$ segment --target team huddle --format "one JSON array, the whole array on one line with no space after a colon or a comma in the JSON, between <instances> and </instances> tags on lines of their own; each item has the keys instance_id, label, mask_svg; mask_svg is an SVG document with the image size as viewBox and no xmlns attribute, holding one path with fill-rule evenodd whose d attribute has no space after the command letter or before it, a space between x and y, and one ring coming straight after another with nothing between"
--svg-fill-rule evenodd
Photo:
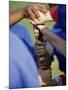
<instances>
[{"instance_id":1,"label":"team huddle","mask_svg":"<svg viewBox=\"0 0 68 90\"><path fill-rule=\"evenodd\" d=\"M57 86L66 85L66 6L64 5L53 4L49 4L49 9L47 9L44 5L35 3L27 7L18 9L13 11L9 13L9 17L10 33L10 53L9 70L9 88L27 88L38 87L53 86ZM33 44L32 40L29 34L28 29L24 26L18 24L19 21L23 19L24 18L25 18L32 24L35 37L35 44ZM51 65L54 60L54 55L56 55L58 59L59 67L59 68L63 74L61 74L58 76L54 78L52 76L52 70ZM48 21L54 21L55 23L51 30L49 30L45 23Z\"/></svg>"}]
</instances>

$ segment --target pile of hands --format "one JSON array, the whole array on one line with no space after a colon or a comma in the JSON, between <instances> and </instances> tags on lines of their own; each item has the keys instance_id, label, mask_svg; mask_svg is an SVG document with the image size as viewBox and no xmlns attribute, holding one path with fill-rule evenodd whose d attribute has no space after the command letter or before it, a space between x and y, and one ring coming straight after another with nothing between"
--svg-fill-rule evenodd
<instances>
[{"instance_id":1,"label":"pile of hands","mask_svg":"<svg viewBox=\"0 0 68 90\"><path fill-rule=\"evenodd\" d=\"M50 80L51 82L50 78L51 80L51 73L50 69L51 65L51 60L49 55L47 51L46 52L45 43L38 40L39 34L39 30L43 30L46 26L44 24L45 21L48 20L52 20L52 19L49 15L49 11L48 9L47 11L47 8L40 4L32 4L31 6L25 9L25 17L28 18L29 22L34 26L34 33L36 41L35 44L35 51L38 65L40 70L40 74L44 82L49 83ZM49 17L48 19L48 15ZM43 70L45 71L42 71Z\"/></svg>"},{"instance_id":2,"label":"pile of hands","mask_svg":"<svg viewBox=\"0 0 68 90\"><path fill-rule=\"evenodd\" d=\"M47 60L49 59L46 60L46 56L45 43L42 42L38 40L39 34L39 30L42 30L43 32L43 30L46 26L45 27L44 23L46 20L51 20L53 19L49 16L49 14L50 16L49 11L44 5L40 4L32 4L32 5L24 9L25 11L25 17L28 18L29 22L34 26L34 33L36 41L35 43L35 47L36 57L37 57L39 62L38 63L40 68L43 69L41 68L48 69L49 69L51 65L51 61ZM37 28L36 29L36 27L37 27ZM49 57L49 56L48 55L48 57Z\"/></svg>"},{"instance_id":3,"label":"pile of hands","mask_svg":"<svg viewBox=\"0 0 68 90\"><path fill-rule=\"evenodd\" d=\"M29 6L24 8L24 17L27 18L31 24L35 25L36 26L38 27L39 29L43 29L43 24L45 21L51 21L51 20L54 20L52 19L50 12L45 6L41 4L38 4L36 3L36 4L33 4ZM40 25L42 25L41 27ZM39 26L39 27L38 26Z\"/></svg>"}]
</instances>

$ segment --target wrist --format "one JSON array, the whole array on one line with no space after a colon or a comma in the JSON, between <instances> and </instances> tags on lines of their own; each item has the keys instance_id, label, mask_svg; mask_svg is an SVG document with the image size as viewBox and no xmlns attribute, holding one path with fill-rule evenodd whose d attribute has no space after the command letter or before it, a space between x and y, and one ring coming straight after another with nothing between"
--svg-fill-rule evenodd
<instances>
[{"instance_id":1,"label":"wrist","mask_svg":"<svg viewBox=\"0 0 68 90\"><path fill-rule=\"evenodd\" d=\"M41 31L46 28L46 25L42 24L41 25L37 25L37 28Z\"/></svg>"},{"instance_id":2,"label":"wrist","mask_svg":"<svg viewBox=\"0 0 68 90\"><path fill-rule=\"evenodd\" d=\"M44 25L37 25L37 27L41 32L43 35L47 35L49 29L48 29L46 25L42 24Z\"/></svg>"},{"instance_id":3,"label":"wrist","mask_svg":"<svg viewBox=\"0 0 68 90\"><path fill-rule=\"evenodd\" d=\"M43 70L39 69L39 72L43 82L47 85L46 86L50 85L52 81L52 74L51 69Z\"/></svg>"}]
</instances>

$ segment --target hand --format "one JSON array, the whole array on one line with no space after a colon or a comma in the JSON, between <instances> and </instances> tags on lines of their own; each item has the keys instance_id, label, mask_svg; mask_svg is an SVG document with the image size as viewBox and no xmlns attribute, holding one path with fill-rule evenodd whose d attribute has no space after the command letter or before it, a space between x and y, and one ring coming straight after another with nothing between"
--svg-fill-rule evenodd
<instances>
[{"instance_id":1,"label":"hand","mask_svg":"<svg viewBox=\"0 0 68 90\"><path fill-rule=\"evenodd\" d=\"M33 20L35 19L33 18L39 18L39 14L38 11L40 11L44 13L48 12L47 11L47 10L43 5L39 4L33 4L24 8L20 8L16 10L10 12L9 15L9 22L10 26L14 25L15 24L21 20L21 19L29 17L27 18L29 18Z\"/></svg>"},{"instance_id":2,"label":"hand","mask_svg":"<svg viewBox=\"0 0 68 90\"><path fill-rule=\"evenodd\" d=\"M35 28L34 31L35 39L38 40L39 34L39 30Z\"/></svg>"},{"instance_id":3,"label":"hand","mask_svg":"<svg viewBox=\"0 0 68 90\"><path fill-rule=\"evenodd\" d=\"M41 77L42 82L43 82L45 83L41 85L43 86L51 86L52 84L52 74L51 69L43 70L39 69L39 73Z\"/></svg>"},{"instance_id":4,"label":"hand","mask_svg":"<svg viewBox=\"0 0 68 90\"><path fill-rule=\"evenodd\" d=\"M35 46L35 52L37 57L37 61L39 68L44 69L49 69L51 65L51 60L50 56L45 49L45 43L39 42L41 41L36 41Z\"/></svg>"},{"instance_id":5,"label":"hand","mask_svg":"<svg viewBox=\"0 0 68 90\"><path fill-rule=\"evenodd\" d=\"M33 4L30 6L26 7L24 11L25 11L25 17L30 17L33 21L35 18L39 18L39 14L38 11L40 11L44 13L44 15L47 11L47 10L43 5L39 4Z\"/></svg>"}]
</instances>

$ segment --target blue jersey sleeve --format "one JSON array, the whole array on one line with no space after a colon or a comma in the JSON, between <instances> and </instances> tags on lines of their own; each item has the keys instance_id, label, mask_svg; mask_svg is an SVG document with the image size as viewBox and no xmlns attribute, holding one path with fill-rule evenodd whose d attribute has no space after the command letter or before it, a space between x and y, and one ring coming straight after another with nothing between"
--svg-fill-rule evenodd
<instances>
[{"instance_id":1,"label":"blue jersey sleeve","mask_svg":"<svg viewBox=\"0 0 68 90\"><path fill-rule=\"evenodd\" d=\"M10 29L12 33L13 32L16 36L17 34L17 36L21 41L25 43L30 53L31 53L35 60L36 60L34 49L34 45L31 37L29 33L27 28L25 26L18 24L13 25Z\"/></svg>"},{"instance_id":2,"label":"blue jersey sleeve","mask_svg":"<svg viewBox=\"0 0 68 90\"><path fill-rule=\"evenodd\" d=\"M25 26L18 24L14 24L16 25L13 25L10 29L13 33L17 35L20 39L26 42L27 44L28 45L32 47L33 47L33 43L30 35L27 28Z\"/></svg>"},{"instance_id":3,"label":"blue jersey sleeve","mask_svg":"<svg viewBox=\"0 0 68 90\"><path fill-rule=\"evenodd\" d=\"M38 73L36 65L34 61L34 59L28 49L25 43L20 40L16 35L11 32L10 33L10 52L9 56L10 54L9 69L9 88L15 88L13 89L18 88L26 88L39 87L40 85L38 78Z\"/></svg>"},{"instance_id":4,"label":"blue jersey sleeve","mask_svg":"<svg viewBox=\"0 0 68 90\"><path fill-rule=\"evenodd\" d=\"M27 48L27 47L24 42L21 42L21 40L11 33L10 34L10 55L9 70L9 88L24 88L35 87L39 87L40 86L38 78L38 73L36 65L32 56L31 53L30 54Z\"/></svg>"}]
</instances>

